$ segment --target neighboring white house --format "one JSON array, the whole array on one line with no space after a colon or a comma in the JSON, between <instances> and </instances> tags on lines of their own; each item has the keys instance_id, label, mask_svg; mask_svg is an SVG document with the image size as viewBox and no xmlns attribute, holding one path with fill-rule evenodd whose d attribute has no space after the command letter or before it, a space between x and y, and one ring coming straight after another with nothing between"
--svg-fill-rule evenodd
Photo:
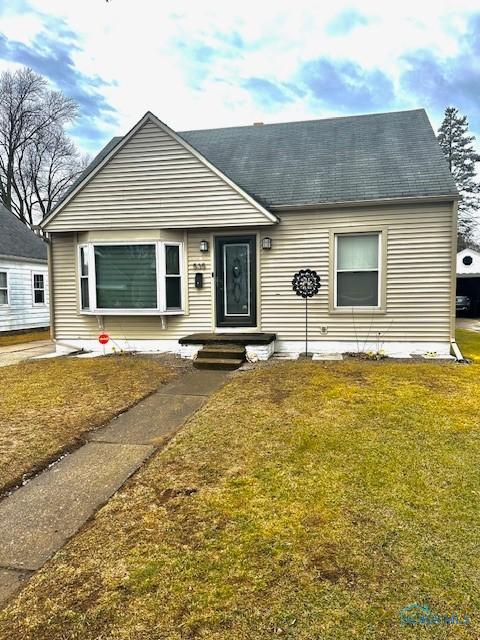
<instances>
[{"instance_id":1,"label":"neighboring white house","mask_svg":"<svg viewBox=\"0 0 480 640\"><path fill-rule=\"evenodd\" d=\"M471 301L471 315L477 315L480 311L480 252L467 248L457 253L457 295L462 296L468 296Z\"/></svg>"},{"instance_id":2,"label":"neighboring white house","mask_svg":"<svg viewBox=\"0 0 480 640\"><path fill-rule=\"evenodd\" d=\"M480 252L474 250L469 248L467 248L457 253L457 278L480 278Z\"/></svg>"},{"instance_id":3,"label":"neighboring white house","mask_svg":"<svg viewBox=\"0 0 480 640\"><path fill-rule=\"evenodd\" d=\"M8 332L45 327L49 327L49 305L47 255L47 244L29 229L15 216L2 205L0 205L0 332Z\"/></svg>"}]
</instances>

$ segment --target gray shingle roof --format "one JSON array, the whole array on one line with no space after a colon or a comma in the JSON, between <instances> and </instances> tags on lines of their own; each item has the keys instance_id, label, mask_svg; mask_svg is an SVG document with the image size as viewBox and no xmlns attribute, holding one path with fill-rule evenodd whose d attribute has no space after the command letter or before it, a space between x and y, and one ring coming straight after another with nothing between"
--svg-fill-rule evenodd
<instances>
[{"instance_id":1,"label":"gray shingle roof","mask_svg":"<svg viewBox=\"0 0 480 640\"><path fill-rule=\"evenodd\" d=\"M457 196L456 187L425 111L418 110L266 125L180 132L181 136L241 187L266 206L309 204L390 198L447 195Z\"/></svg>"},{"instance_id":2,"label":"gray shingle roof","mask_svg":"<svg viewBox=\"0 0 480 640\"><path fill-rule=\"evenodd\" d=\"M37 260L47 260L47 244L17 218L17 217L0 203L0 256L7 256L36 259Z\"/></svg>"},{"instance_id":3,"label":"gray shingle roof","mask_svg":"<svg viewBox=\"0 0 480 640\"><path fill-rule=\"evenodd\" d=\"M252 126L246 126L178 132L183 138L221 171L264 206L273 208L283 205L299 206L306 204L328 203L424 196L457 196L458 192L425 111L416 110ZM100 152L67 192L65 197L89 174L123 138L115 136Z\"/></svg>"}]
</instances>

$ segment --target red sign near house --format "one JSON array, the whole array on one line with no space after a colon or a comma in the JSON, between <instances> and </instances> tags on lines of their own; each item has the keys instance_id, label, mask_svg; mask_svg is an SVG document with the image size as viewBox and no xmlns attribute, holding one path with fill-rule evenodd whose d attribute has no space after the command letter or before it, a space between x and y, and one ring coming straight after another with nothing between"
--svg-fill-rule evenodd
<instances>
[{"instance_id":1,"label":"red sign near house","mask_svg":"<svg viewBox=\"0 0 480 640\"><path fill-rule=\"evenodd\" d=\"M100 344L104 345L108 343L110 338L109 339L109 335L107 333L103 332L104 333L100 333L98 337L98 342L99 340Z\"/></svg>"}]
</instances>

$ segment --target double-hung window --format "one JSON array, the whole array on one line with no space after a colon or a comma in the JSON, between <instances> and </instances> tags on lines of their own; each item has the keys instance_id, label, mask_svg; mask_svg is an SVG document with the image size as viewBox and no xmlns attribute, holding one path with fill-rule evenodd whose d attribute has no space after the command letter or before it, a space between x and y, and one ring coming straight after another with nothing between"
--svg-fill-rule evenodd
<instances>
[{"instance_id":1,"label":"double-hung window","mask_svg":"<svg viewBox=\"0 0 480 640\"><path fill-rule=\"evenodd\" d=\"M380 270L381 232L364 232L356 233L335 234L335 308L364 308L371 309L380 308Z\"/></svg>"},{"instance_id":2,"label":"double-hung window","mask_svg":"<svg viewBox=\"0 0 480 640\"><path fill-rule=\"evenodd\" d=\"M8 275L6 271L0 271L0 306L5 306L9 304L8 280Z\"/></svg>"},{"instance_id":3,"label":"double-hung window","mask_svg":"<svg viewBox=\"0 0 480 640\"><path fill-rule=\"evenodd\" d=\"M181 313L183 309L182 288L183 290L182 243L150 242L137 243L92 243L79 246L79 263L78 270L81 308L83 312L102 314L134 314Z\"/></svg>"},{"instance_id":4,"label":"double-hung window","mask_svg":"<svg viewBox=\"0 0 480 640\"><path fill-rule=\"evenodd\" d=\"M44 274L40 273L33 273L32 276L33 298L33 305L45 305L45 278Z\"/></svg>"}]
</instances>

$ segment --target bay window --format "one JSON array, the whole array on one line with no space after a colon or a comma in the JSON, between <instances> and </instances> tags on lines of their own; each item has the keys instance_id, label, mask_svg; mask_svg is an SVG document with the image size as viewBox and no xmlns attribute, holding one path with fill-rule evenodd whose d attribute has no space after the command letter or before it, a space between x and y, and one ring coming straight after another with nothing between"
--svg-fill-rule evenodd
<instances>
[{"instance_id":1,"label":"bay window","mask_svg":"<svg viewBox=\"0 0 480 640\"><path fill-rule=\"evenodd\" d=\"M79 284L81 309L84 313L109 314L136 314L177 313L182 312L183 304L182 295L183 281L182 244L174 242L143 242L139 243L91 243L79 246Z\"/></svg>"},{"instance_id":2,"label":"bay window","mask_svg":"<svg viewBox=\"0 0 480 640\"><path fill-rule=\"evenodd\" d=\"M335 234L335 308L349 307L366 308L380 308L380 264L381 232L364 232L360 233Z\"/></svg>"}]
</instances>

